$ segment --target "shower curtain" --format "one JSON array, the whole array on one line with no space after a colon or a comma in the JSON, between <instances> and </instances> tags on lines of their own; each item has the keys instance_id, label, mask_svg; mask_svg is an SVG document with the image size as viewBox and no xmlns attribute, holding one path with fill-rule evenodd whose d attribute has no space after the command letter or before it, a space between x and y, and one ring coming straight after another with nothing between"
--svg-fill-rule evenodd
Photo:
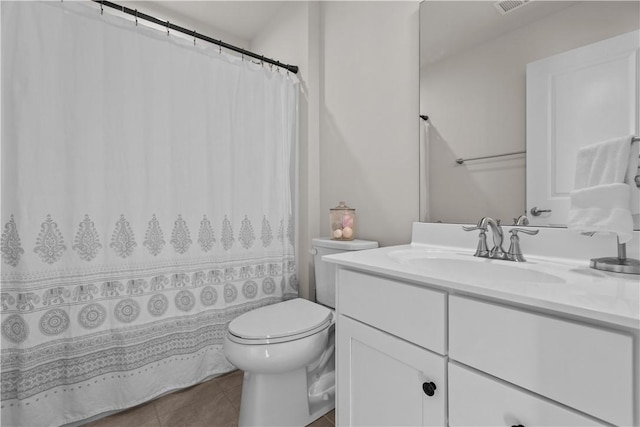
<instances>
[{"instance_id":1,"label":"shower curtain","mask_svg":"<svg viewBox=\"0 0 640 427\"><path fill-rule=\"evenodd\" d=\"M298 86L295 76L219 52L218 47L177 37L100 11L100 5L72 2L2 2L2 234L0 240L1 270L1 425L6 426L61 425L108 411L130 407L174 389L194 384L209 376L234 369L224 357L222 346L227 323L244 311L297 296L295 240L295 184Z\"/></svg>"}]
</instances>

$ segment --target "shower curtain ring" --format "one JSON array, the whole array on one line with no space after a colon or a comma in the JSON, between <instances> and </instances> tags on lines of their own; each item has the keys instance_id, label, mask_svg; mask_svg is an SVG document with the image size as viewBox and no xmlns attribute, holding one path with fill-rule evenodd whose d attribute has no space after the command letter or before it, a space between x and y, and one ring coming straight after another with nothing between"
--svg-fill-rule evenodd
<instances>
[{"instance_id":1,"label":"shower curtain ring","mask_svg":"<svg viewBox=\"0 0 640 427\"><path fill-rule=\"evenodd\" d=\"M196 30L193 31L194 43L194 47L196 44Z\"/></svg>"},{"instance_id":2,"label":"shower curtain ring","mask_svg":"<svg viewBox=\"0 0 640 427\"><path fill-rule=\"evenodd\" d=\"M135 25L138 26L138 12L136 8L135 11Z\"/></svg>"},{"instance_id":3,"label":"shower curtain ring","mask_svg":"<svg viewBox=\"0 0 640 427\"><path fill-rule=\"evenodd\" d=\"M264 60L265 56L263 54L261 57L261 67L264 68Z\"/></svg>"},{"instance_id":4,"label":"shower curtain ring","mask_svg":"<svg viewBox=\"0 0 640 427\"><path fill-rule=\"evenodd\" d=\"M241 58L243 62L244 60L244 49L241 49L241 54L242 54Z\"/></svg>"},{"instance_id":5,"label":"shower curtain ring","mask_svg":"<svg viewBox=\"0 0 640 427\"><path fill-rule=\"evenodd\" d=\"M218 42L219 50L219 54L223 53L222 52L222 41L221 38Z\"/></svg>"},{"instance_id":6,"label":"shower curtain ring","mask_svg":"<svg viewBox=\"0 0 640 427\"><path fill-rule=\"evenodd\" d=\"M169 33L169 27L170 23L168 19L166 25L167 32L167 36L171 35Z\"/></svg>"},{"instance_id":7,"label":"shower curtain ring","mask_svg":"<svg viewBox=\"0 0 640 427\"><path fill-rule=\"evenodd\" d=\"M103 0L101 0L100 5L101 10L101 14L102 16L104 11L103 8Z\"/></svg>"}]
</instances>

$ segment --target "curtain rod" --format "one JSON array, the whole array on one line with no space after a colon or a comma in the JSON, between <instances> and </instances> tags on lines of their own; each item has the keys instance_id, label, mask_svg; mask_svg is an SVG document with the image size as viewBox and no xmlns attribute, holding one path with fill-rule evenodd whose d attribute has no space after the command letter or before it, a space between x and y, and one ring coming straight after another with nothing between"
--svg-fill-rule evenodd
<instances>
[{"instance_id":1,"label":"curtain rod","mask_svg":"<svg viewBox=\"0 0 640 427\"><path fill-rule=\"evenodd\" d=\"M207 42L217 45L226 49L231 50L256 59L266 63L278 66L296 74L298 73L299 67L295 65L284 64L280 62L224 42L221 40L217 40L202 34L197 33L195 30L190 30L171 23L168 20L164 21L144 13L140 12L136 9L132 9L109 1L101 0L90 0L104 6L118 10L123 13L134 16L138 19L142 19L170 29Z\"/></svg>"}]
</instances>

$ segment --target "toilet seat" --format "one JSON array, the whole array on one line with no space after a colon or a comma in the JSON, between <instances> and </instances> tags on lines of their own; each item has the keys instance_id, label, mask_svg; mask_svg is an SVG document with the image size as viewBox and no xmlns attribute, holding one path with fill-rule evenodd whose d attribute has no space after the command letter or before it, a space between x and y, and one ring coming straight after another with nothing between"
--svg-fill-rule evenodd
<instances>
[{"instance_id":1,"label":"toilet seat","mask_svg":"<svg viewBox=\"0 0 640 427\"><path fill-rule=\"evenodd\" d=\"M325 307L301 298L297 298L279 303L262 307L240 315L229 324L228 333L229 340L237 343L250 345L280 343L301 339L307 337L327 328L333 324L333 311Z\"/></svg>"}]
</instances>

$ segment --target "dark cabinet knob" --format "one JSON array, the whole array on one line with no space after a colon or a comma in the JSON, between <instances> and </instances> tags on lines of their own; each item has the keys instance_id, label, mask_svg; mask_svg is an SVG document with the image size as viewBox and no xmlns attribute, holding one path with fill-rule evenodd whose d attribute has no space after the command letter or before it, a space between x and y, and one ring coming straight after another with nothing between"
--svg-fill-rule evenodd
<instances>
[{"instance_id":1,"label":"dark cabinet knob","mask_svg":"<svg viewBox=\"0 0 640 427\"><path fill-rule=\"evenodd\" d=\"M422 386L424 393L428 396L433 396L437 387L436 386L433 382L424 382Z\"/></svg>"}]
</instances>

